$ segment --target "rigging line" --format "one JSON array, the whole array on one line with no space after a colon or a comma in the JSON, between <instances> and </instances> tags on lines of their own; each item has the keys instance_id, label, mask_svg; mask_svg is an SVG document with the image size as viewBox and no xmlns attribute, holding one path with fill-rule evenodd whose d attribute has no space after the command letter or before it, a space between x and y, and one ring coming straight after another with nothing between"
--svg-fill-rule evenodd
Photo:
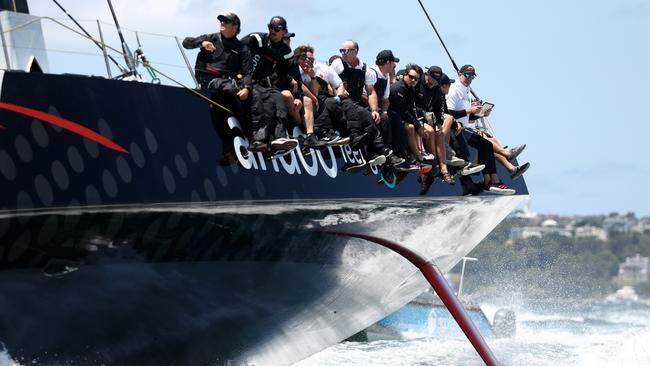
<instances>
[{"instance_id":1,"label":"rigging line","mask_svg":"<svg viewBox=\"0 0 650 366\"><path fill-rule=\"evenodd\" d=\"M423 4L421 0L418 0L418 2L430 24L432 27L438 38L449 58L457 74L460 72L459 68L455 62L448 49L432 20ZM470 91L476 99L480 99L471 87L470 86Z\"/></svg>"},{"instance_id":2,"label":"rigging line","mask_svg":"<svg viewBox=\"0 0 650 366\"><path fill-rule=\"evenodd\" d=\"M130 75L138 76L136 68L136 62L125 40L122 32L112 4L111 0L107 0L114 22L116 26L119 37L121 42L122 52L124 56L125 61L129 69Z\"/></svg>"},{"instance_id":3,"label":"rigging line","mask_svg":"<svg viewBox=\"0 0 650 366\"><path fill-rule=\"evenodd\" d=\"M170 38L174 38L176 36L172 35L164 34L159 33L149 32L138 30L126 27L122 27L123 30L126 30L132 32L139 32L137 33L148 35L162 37ZM99 20L99 22L108 26L116 27L114 26L116 25L101 20Z\"/></svg>"},{"instance_id":4,"label":"rigging line","mask_svg":"<svg viewBox=\"0 0 650 366\"><path fill-rule=\"evenodd\" d=\"M117 53L122 54L121 51L107 44L101 42L95 39L91 36L88 36L57 20L46 16L36 18L7 30L1 32L2 34L11 32L29 25L43 19L49 20L72 32L89 39L104 46L105 47L110 50ZM188 91L196 96L217 107L229 113L234 116L236 114L226 107L205 96L197 91L185 85L162 72L158 69L153 67L151 68L164 77Z\"/></svg>"},{"instance_id":5,"label":"rigging line","mask_svg":"<svg viewBox=\"0 0 650 366\"><path fill-rule=\"evenodd\" d=\"M62 7L62 6L57 0L53 0L53 1L66 15L71 20L83 31L85 35L91 39L100 49L103 49L103 47L91 37L91 36L80 23L77 22L74 17L68 13L66 9ZM124 73L125 71L121 65L111 56L109 54L109 58L120 70L120 72Z\"/></svg>"},{"instance_id":6,"label":"rigging line","mask_svg":"<svg viewBox=\"0 0 650 366\"><path fill-rule=\"evenodd\" d=\"M34 47L18 46L8 45L7 48L19 49L34 50L52 52L57 53L78 55L87 56L99 57L103 57L103 55L90 52L80 51L67 50L52 48L44 48ZM186 66L176 64L154 61L149 61L152 65L156 65L176 68L181 69L186 69Z\"/></svg>"}]
</instances>

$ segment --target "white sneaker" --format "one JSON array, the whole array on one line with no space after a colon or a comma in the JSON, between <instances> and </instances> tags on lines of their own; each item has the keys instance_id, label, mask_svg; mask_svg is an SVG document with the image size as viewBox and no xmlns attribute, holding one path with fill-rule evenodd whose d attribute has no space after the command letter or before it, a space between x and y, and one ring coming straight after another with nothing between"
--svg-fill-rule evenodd
<instances>
[{"instance_id":1,"label":"white sneaker","mask_svg":"<svg viewBox=\"0 0 650 366\"><path fill-rule=\"evenodd\" d=\"M488 191L498 194L505 195L511 195L515 194L516 191L514 189L508 188L505 184L501 183L496 183L491 185L488 189Z\"/></svg>"},{"instance_id":2,"label":"white sneaker","mask_svg":"<svg viewBox=\"0 0 650 366\"><path fill-rule=\"evenodd\" d=\"M386 161L386 157L383 155L379 155L377 156L367 162L369 163L367 164L377 166L383 165Z\"/></svg>"},{"instance_id":3,"label":"white sneaker","mask_svg":"<svg viewBox=\"0 0 650 366\"><path fill-rule=\"evenodd\" d=\"M271 143L271 148L274 150L291 150L298 146L298 140L295 139L280 138L273 140Z\"/></svg>"},{"instance_id":4,"label":"white sneaker","mask_svg":"<svg viewBox=\"0 0 650 366\"><path fill-rule=\"evenodd\" d=\"M431 161L435 160L435 156L434 155L429 153L426 153L422 155L422 160L427 160Z\"/></svg>"},{"instance_id":5,"label":"white sneaker","mask_svg":"<svg viewBox=\"0 0 650 366\"><path fill-rule=\"evenodd\" d=\"M473 163L469 163L468 165L461 170L461 175L465 176L477 173L481 171L486 167L482 164L478 165Z\"/></svg>"},{"instance_id":6,"label":"white sneaker","mask_svg":"<svg viewBox=\"0 0 650 366\"><path fill-rule=\"evenodd\" d=\"M468 164L467 163L466 161L455 156L451 156L451 157L448 156L446 160L446 162L448 165L460 167L461 167Z\"/></svg>"}]
</instances>

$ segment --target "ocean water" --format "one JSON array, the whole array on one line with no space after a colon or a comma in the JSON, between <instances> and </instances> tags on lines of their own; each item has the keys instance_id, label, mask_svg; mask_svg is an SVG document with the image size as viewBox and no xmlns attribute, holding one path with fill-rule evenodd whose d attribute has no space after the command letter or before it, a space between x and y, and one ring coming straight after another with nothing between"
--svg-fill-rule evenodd
<instances>
[{"instance_id":1,"label":"ocean water","mask_svg":"<svg viewBox=\"0 0 650 366\"><path fill-rule=\"evenodd\" d=\"M510 366L611 365L619 366L632 365L650 365L650 305L636 305L595 303L554 303L518 305L512 307L517 317L517 333L515 337L502 339L485 338L501 364ZM445 339L428 338L424 335L409 333L408 340L392 341L379 341L364 343L345 342L325 350L297 364L299 366L324 365L458 365L484 365L469 341L463 338ZM500 305L482 305L482 309L490 321Z\"/></svg>"},{"instance_id":2,"label":"ocean water","mask_svg":"<svg viewBox=\"0 0 650 366\"><path fill-rule=\"evenodd\" d=\"M503 366L551 366L650 365L650 306L638 304L572 303L546 303L511 306L517 317L517 333L515 337L502 339L486 338L496 357ZM366 343L345 342L327 349L295 365L297 366L328 365L411 365L415 366L436 365L464 366L484 364L466 339L461 337L440 339L430 338L416 332L409 332L404 335L409 340L391 341L377 341ZM481 306L488 319L492 319L495 312L503 306L487 304ZM0 351L0 366L17 366L4 351Z\"/></svg>"}]
</instances>

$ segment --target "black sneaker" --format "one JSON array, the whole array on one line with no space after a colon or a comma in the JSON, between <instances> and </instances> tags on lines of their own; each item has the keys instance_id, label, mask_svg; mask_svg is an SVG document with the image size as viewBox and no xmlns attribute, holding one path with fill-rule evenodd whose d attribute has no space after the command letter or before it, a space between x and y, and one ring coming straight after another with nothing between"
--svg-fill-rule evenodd
<instances>
[{"instance_id":1,"label":"black sneaker","mask_svg":"<svg viewBox=\"0 0 650 366\"><path fill-rule=\"evenodd\" d=\"M510 150L511 155L510 156L508 159L509 162L511 162L515 160L521 153L526 148L526 144L523 144L521 145L511 149Z\"/></svg>"},{"instance_id":2,"label":"black sneaker","mask_svg":"<svg viewBox=\"0 0 650 366\"><path fill-rule=\"evenodd\" d=\"M354 150L358 150L365 142L367 136L368 136L367 132L362 134L351 134L350 137L350 147Z\"/></svg>"},{"instance_id":3,"label":"black sneaker","mask_svg":"<svg viewBox=\"0 0 650 366\"><path fill-rule=\"evenodd\" d=\"M526 172L530 165L528 162L524 164L519 166L517 166L516 165L515 170L511 175L510 173L510 178L513 180L517 179L523 175Z\"/></svg>"},{"instance_id":4,"label":"black sneaker","mask_svg":"<svg viewBox=\"0 0 650 366\"><path fill-rule=\"evenodd\" d=\"M304 147L318 147L323 145L315 134L311 133L307 135L307 136L303 143Z\"/></svg>"},{"instance_id":5,"label":"black sneaker","mask_svg":"<svg viewBox=\"0 0 650 366\"><path fill-rule=\"evenodd\" d=\"M387 164L393 166L397 166L404 163L405 161L406 160L396 155L391 152L392 153L388 155L387 160Z\"/></svg>"},{"instance_id":6,"label":"black sneaker","mask_svg":"<svg viewBox=\"0 0 650 366\"><path fill-rule=\"evenodd\" d=\"M320 142L325 146L339 146L348 144L349 142L350 141L348 137L343 138L337 132L333 130L329 130L321 137Z\"/></svg>"}]
</instances>

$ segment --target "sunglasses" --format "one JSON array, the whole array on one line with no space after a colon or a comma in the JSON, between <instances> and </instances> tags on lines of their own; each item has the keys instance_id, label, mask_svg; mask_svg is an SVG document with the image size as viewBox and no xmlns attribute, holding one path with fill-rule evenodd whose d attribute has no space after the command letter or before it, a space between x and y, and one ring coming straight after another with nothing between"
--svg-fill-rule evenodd
<instances>
[{"instance_id":1,"label":"sunglasses","mask_svg":"<svg viewBox=\"0 0 650 366\"><path fill-rule=\"evenodd\" d=\"M269 24L268 27L269 30L272 30L276 32L280 32L283 28L283 27L284 26L280 25Z\"/></svg>"},{"instance_id":2,"label":"sunglasses","mask_svg":"<svg viewBox=\"0 0 650 366\"><path fill-rule=\"evenodd\" d=\"M353 51L356 51L356 49L339 49L340 53L344 55L349 53Z\"/></svg>"},{"instance_id":3,"label":"sunglasses","mask_svg":"<svg viewBox=\"0 0 650 366\"><path fill-rule=\"evenodd\" d=\"M223 19L225 20L221 20L220 22L226 24L232 24L233 22L232 20L228 19Z\"/></svg>"},{"instance_id":4,"label":"sunglasses","mask_svg":"<svg viewBox=\"0 0 650 366\"><path fill-rule=\"evenodd\" d=\"M406 74L406 76L410 78L411 80L418 81L419 79L419 77L414 76L410 74Z\"/></svg>"},{"instance_id":5,"label":"sunglasses","mask_svg":"<svg viewBox=\"0 0 650 366\"><path fill-rule=\"evenodd\" d=\"M476 77L476 75L472 73L463 73L463 74L467 79L472 80Z\"/></svg>"},{"instance_id":6,"label":"sunglasses","mask_svg":"<svg viewBox=\"0 0 650 366\"><path fill-rule=\"evenodd\" d=\"M299 58L302 60L307 60L311 62L314 62L315 58L313 57L309 57L305 55L301 55Z\"/></svg>"}]
</instances>

